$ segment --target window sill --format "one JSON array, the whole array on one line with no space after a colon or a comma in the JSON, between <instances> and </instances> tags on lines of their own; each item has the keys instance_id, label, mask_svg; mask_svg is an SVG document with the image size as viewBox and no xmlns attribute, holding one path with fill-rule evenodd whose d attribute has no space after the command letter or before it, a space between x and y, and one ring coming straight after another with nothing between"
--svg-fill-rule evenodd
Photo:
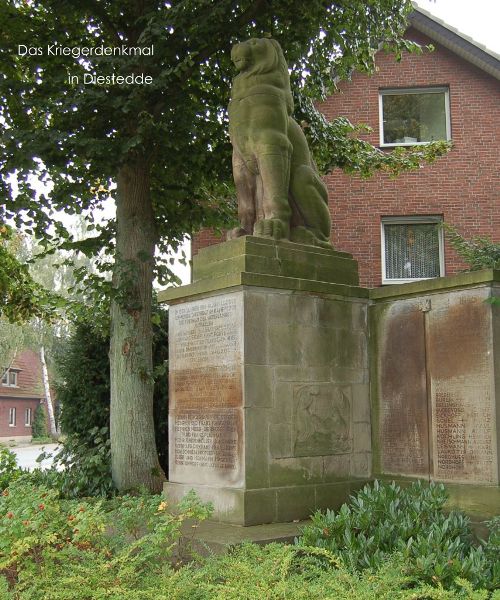
<instances>
[{"instance_id":1,"label":"window sill","mask_svg":"<svg viewBox=\"0 0 500 600\"><path fill-rule=\"evenodd\" d=\"M450 142L452 139L446 140L437 140L421 142L409 142L393 143L379 144L379 149L387 149L389 150L398 147L408 147L421 146L428 145L435 142L441 142L439 141Z\"/></svg>"},{"instance_id":2,"label":"window sill","mask_svg":"<svg viewBox=\"0 0 500 600\"><path fill-rule=\"evenodd\" d=\"M396 285L416 282L429 280L436 279L443 277L445 275L441 275L439 276L433 277L419 278L397 279L388 279L390 280L384 279L382 281L382 285Z\"/></svg>"}]
</instances>

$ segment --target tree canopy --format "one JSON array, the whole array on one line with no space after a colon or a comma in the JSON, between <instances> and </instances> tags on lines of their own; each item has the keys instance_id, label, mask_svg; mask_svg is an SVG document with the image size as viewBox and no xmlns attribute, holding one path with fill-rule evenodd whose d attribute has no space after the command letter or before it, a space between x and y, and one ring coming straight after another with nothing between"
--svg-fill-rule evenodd
<instances>
[{"instance_id":1,"label":"tree canopy","mask_svg":"<svg viewBox=\"0 0 500 600\"><path fill-rule=\"evenodd\" d=\"M71 214L83 211L91 221L93 210L115 196L118 168L136 155L147 159L159 251L166 250L171 242L175 247L184 234L227 214L225 204L213 200L230 179L230 152L225 113L233 71L229 56L232 43L250 36L273 35L284 47L298 95L297 111L307 118L318 155L330 152L330 160L319 158L324 170L339 165L351 171L367 172L375 167L390 166L389 155L347 142L353 131L344 120L328 131L307 99L323 98L334 89L334 77L348 77L352 69L371 70L375 51L383 44L398 51L414 45L400 39L405 27L405 17L411 8L407 0L348 1L328 2L221 0L215 3L206 0L161 2L156 0L95 1L5 0L0 4L0 22L5 33L0 56L1 73L0 86L3 149L0 160L7 215L41 239L58 242L69 235L51 212L59 209ZM150 85L94 85L82 83L85 73L107 77L141 72L153 78ZM113 247L114 225L96 226L92 237L78 247L89 253L104 245ZM96 51L100 48L153 47L154 56L83 56L84 49ZM38 197L34 189L37 179L51 184L51 193ZM13 191L8 182L11 173L15 173L19 188ZM392 159L393 165L405 166L405 161ZM57 54L65 49L72 53Z\"/></svg>"},{"instance_id":2,"label":"tree canopy","mask_svg":"<svg viewBox=\"0 0 500 600\"><path fill-rule=\"evenodd\" d=\"M416 50L416 45L402 39L411 5L410 0L217 0L0 0L0 27L4 33L0 46L0 125L3 143L0 153L1 192L6 201L0 212L0 220L12 219L16 226L36 236L47 247L75 248L90 256L102 252L97 268L113 268L113 284L101 284L100 292L111 292L111 438L114 480L121 489L142 483L158 488L161 482L152 439L151 283L155 275L164 283L168 280L168 263L162 257L167 248L177 246L185 234L204 226L226 223L232 218L230 156L226 111L234 69L230 61L231 45L249 37L274 36L285 50L296 94L296 118L308 122L307 131L320 166L326 171L336 166L365 175L379 168L396 171L417 166L421 160L431 160L447 149L441 144L390 155L354 138L357 130L344 119L328 124L315 110L312 100L323 98L334 89L336 78L347 78L353 70L371 71L378 48ZM74 242L57 213L86 214L90 235L86 240ZM118 217L102 224L94 222L93 211L114 200ZM142 75L152 79L145 85L116 84L116 78ZM36 181L46 182L48 192L36 193Z\"/></svg>"}]
</instances>

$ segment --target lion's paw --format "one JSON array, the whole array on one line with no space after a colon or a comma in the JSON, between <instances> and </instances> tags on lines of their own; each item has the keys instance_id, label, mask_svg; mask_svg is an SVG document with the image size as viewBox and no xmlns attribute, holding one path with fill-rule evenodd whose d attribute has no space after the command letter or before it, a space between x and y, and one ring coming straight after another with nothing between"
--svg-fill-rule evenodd
<instances>
[{"instance_id":1,"label":"lion's paw","mask_svg":"<svg viewBox=\"0 0 500 600\"><path fill-rule=\"evenodd\" d=\"M276 219L265 219L257 222L254 227L254 235L257 236L271 238L277 240L284 239L288 239L289 235L289 227L287 223L280 219L274 218Z\"/></svg>"}]
</instances>

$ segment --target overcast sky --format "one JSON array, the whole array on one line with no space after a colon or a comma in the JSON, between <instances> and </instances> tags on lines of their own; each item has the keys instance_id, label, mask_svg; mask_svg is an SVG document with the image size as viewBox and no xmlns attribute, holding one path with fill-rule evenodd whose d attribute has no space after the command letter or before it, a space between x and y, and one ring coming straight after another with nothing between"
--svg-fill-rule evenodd
<instances>
[{"instance_id":1,"label":"overcast sky","mask_svg":"<svg viewBox=\"0 0 500 600\"><path fill-rule=\"evenodd\" d=\"M431 13L487 47L500 55L500 0L416 0L418 6Z\"/></svg>"}]
</instances>

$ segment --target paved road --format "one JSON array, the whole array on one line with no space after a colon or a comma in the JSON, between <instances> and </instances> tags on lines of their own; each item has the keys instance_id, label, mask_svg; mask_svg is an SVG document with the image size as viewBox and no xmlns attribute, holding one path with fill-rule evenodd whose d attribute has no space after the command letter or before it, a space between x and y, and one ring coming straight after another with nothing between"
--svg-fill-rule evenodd
<instances>
[{"instance_id":1,"label":"paved road","mask_svg":"<svg viewBox=\"0 0 500 600\"><path fill-rule=\"evenodd\" d=\"M38 468L46 469L50 467L52 463L52 459L46 459L39 463L36 462L36 458L44 451L53 454L58 450L58 444L52 443L47 444L23 446L9 448L12 452L16 454L18 465L21 467L31 470Z\"/></svg>"}]
</instances>

